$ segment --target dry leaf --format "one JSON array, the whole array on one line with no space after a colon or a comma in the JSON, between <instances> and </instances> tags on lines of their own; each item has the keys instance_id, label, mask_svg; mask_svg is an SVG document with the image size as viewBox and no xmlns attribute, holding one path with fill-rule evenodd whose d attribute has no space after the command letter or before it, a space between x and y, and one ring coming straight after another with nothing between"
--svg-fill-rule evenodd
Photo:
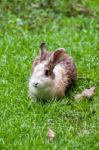
<instances>
[{"instance_id":1,"label":"dry leaf","mask_svg":"<svg viewBox=\"0 0 99 150\"><path fill-rule=\"evenodd\" d=\"M91 87L90 89L85 89L83 92L83 96L88 97L86 98L91 98L93 95L95 91L95 87Z\"/></svg>"},{"instance_id":2,"label":"dry leaf","mask_svg":"<svg viewBox=\"0 0 99 150\"><path fill-rule=\"evenodd\" d=\"M48 131L48 135L47 135L49 140L51 141L52 140L55 138L55 134L53 130L49 129Z\"/></svg>"},{"instance_id":3,"label":"dry leaf","mask_svg":"<svg viewBox=\"0 0 99 150\"><path fill-rule=\"evenodd\" d=\"M90 87L92 88L86 89L81 93L80 93L75 96L75 100L80 100L85 97L86 98L91 98L93 95L95 91L95 87Z\"/></svg>"},{"instance_id":4,"label":"dry leaf","mask_svg":"<svg viewBox=\"0 0 99 150\"><path fill-rule=\"evenodd\" d=\"M75 95L75 100L81 100L83 97L82 93L80 94Z\"/></svg>"},{"instance_id":5,"label":"dry leaf","mask_svg":"<svg viewBox=\"0 0 99 150\"><path fill-rule=\"evenodd\" d=\"M36 9L40 7L38 6L40 5L32 3L31 6L31 7Z\"/></svg>"}]
</instances>

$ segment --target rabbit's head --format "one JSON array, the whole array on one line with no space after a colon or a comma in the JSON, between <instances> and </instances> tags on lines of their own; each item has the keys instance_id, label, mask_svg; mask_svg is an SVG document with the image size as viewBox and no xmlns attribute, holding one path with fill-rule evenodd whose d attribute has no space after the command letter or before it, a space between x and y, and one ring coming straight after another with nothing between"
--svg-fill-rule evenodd
<instances>
[{"instance_id":1,"label":"rabbit's head","mask_svg":"<svg viewBox=\"0 0 99 150\"><path fill-rule=\"evenodd\" d=\"M54 52L47 52L47 50L44 43L43 42L40 46L40 56L36 59L34 63L33 63L31 76L29 82L29 92L32 97L45 98L50 97L48 96L53 97L54 95L54 91L55 79L57 75L57 73L55 71L55 66L63 59L64 53L64 49L62 48L59 49Z\"/></svg>"}]
</instances>

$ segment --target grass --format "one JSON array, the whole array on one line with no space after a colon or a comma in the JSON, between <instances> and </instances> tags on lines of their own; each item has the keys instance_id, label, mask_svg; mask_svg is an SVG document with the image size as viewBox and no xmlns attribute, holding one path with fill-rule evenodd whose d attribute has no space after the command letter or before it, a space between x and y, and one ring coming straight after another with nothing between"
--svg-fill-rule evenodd
<instances>
[{"instance_id":1,"label":"grass","mask_svg":"<svg viewBox=\"0 0 99 150\"><path fill-rule=\"evenodd\" d=\"M1 22L0 26L2 30L0 30L0 149L16 150L37 150L41 149L45 150L47 149L72 150L98 150L99 148L99 83L99 51L98 53L99 45L99 20L94 17L88 17L80 16L68 18L66 17L60 18L53 21L46 22L42 28L38 27L32 30L28 30L27 26L21 26L17 23L18 17L8 13ZM76 84L67 94L64 98L58 101L48 101L47 103L39 102L35 102L34 104L28 96L28 82L30 74L30 70L32 62L38 54L39 50L39 45L42 41L46 42L49 50L54 50L59 47L64 47L69 54L73 57L76 64L79 77L87 77L91 80L78 80ZM78 103L74 99L74 95L82 91L82 90L92 86L96 86L96 90L95 94L90 101L84 99L84 100ZM55 139L51 142L48 141L47 136L47 132L50 127L54 131L56 135Z\"/></svg>"}]
</instances>

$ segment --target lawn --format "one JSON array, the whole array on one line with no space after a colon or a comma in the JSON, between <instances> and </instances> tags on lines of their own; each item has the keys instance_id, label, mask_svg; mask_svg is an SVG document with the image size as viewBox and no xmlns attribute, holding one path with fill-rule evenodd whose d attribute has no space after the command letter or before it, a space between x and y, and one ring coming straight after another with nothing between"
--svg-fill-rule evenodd
<instances>
[{"instance_id":1,"label":"lawn","mask_svg":"<svg viewBox=\"0 0 99 150\"><path fill-rule=\"evenodd\" d=\"M6 1L2 1L0 8L1 12L0 29L0 150L55 150L95 150L99 150L99 20L98 15L90 16L79 15L75 16L67 17L65 15L61 14L56 15L50 12L47 12L47 10L35 11L37 14L36 20L30 24L24 18L22 21L22 16L14 13L13 10L8 10L4 9ZM39 52L39 45L41 42L45 42L49 50L53 51L59 47L64 47L67 53L69 53L73 58L77 67L77 71L78 77L84 77L84 80L77 80L76 85L71 88L63 99L44 102L32 102L28 95L28 80L29 82L31 64ZM92 87L93 86L97 87L94 96L90 100L84 99L82 101L78 102L74 99L75 95L82 91L86 88ZM88 6L99 15L99 4L98 0ZM47 134L49 128L55 132L55 138L52 142L48 141Z\"/></svg>"}]
</instances>

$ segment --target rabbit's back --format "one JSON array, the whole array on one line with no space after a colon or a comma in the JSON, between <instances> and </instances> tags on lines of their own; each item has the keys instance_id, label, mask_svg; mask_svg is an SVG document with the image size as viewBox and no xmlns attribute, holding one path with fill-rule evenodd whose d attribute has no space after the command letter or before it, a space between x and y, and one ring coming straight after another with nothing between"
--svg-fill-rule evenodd
<instances>
[{"instance_id":1,"label":"rabbit's back","mask_svg":"<svg viewBox=\"0 0 99 150\"><path fill-rule=\"evenodd\" d=\"M55 79L54 83L55 82L54 86L55 86L53 90L58 97L60 96L64 96L67 89L68 88L76 81L77 75L76 71L76 67L74 63L72 58L68 55L65 55L63 60L60 61L55 67L53 71L55 74Z\"/></svg>"}]
</instances>

